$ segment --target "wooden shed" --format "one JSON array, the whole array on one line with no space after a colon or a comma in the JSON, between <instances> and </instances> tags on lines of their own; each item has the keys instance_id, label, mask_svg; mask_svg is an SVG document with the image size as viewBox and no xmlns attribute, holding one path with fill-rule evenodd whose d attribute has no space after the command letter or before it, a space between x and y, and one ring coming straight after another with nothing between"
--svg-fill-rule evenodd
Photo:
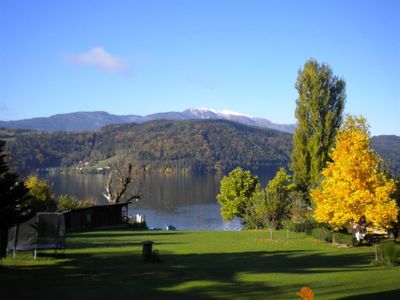
<instances>
[{"instance_id":1,"label":"wooden shed","mask_svg":"<svg viewBox=\"0 0 400 300\"><path fill-rule=\"evenodd\" d=\"M65 219L65 226L67 231L77 231L98 229L105 228L122 226L127 225L128 203L124 202L126 203L121 203L88 207L86 208L74 209L64 213Z\"/></svg>"}]
</instances>

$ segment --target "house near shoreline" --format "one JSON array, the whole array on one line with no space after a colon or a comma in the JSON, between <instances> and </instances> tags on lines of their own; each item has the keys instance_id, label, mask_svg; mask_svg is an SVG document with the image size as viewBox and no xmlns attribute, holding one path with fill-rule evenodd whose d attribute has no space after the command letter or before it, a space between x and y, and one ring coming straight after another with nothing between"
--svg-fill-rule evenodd
<instances>
[{"instance_id":1,"label":"house near shoreline","mask_svg":"<svg viewBox=\"0 0 400 300\"><path fill-rule=\"evenodd\" d=\"M101 229L124 226L128 225L127 219L128 213L128 203L124 202L125 203L120 203L87 207L88 208L80 208L71 210L64 213L65 221L65 226L67 231L79 231L88 230Z\"/></svg>"}]
</instances>

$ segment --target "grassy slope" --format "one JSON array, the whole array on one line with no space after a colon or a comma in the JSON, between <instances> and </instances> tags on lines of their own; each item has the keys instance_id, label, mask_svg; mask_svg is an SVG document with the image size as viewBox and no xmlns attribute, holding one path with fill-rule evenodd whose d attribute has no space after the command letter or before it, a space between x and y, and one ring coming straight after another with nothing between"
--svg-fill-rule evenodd
<instances>
[{"instance_id":1,"label":"grassy slope","mask_svg":"<svg viewBox=\"0 0 400 300\"><path fill-rule=\"evenodd\" d=\"M7 257L0 269L0 290L4 299L145 299L202 299L207 298L230 299L298 299L295 293L303 286L309 286L316 292L316 299L337 299L364 294L350 299L395 299L400 297L400 267L385 268L372 266L373 250L368 247L349 249L338 249L301 234L290 233L290 239L286 243L285 232L277 232L275 240L269 241L267 232L209 232L205 231L189 232L184 231L166 232L133 231L121 230L71 234L67 239L68 249L64 258L55 258L51 255L41 255L37 261L33 261L28 253L19 255L15 261ZM160 251L161 262L156 264L141 261L141 242L149 239L156 242L155 248Z\"/></svg>"}]
</instances>

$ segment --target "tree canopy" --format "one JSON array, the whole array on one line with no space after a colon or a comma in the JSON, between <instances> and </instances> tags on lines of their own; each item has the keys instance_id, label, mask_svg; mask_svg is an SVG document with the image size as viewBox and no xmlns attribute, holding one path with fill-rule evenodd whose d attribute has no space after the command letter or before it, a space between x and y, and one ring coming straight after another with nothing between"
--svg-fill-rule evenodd
<instances>
[{"instance_id":1,"label":"tree canopy","mask_svg":"<svg viewBox=\"0 0 400 300\"><path fill-rule=\"evenodd\" d=\"M243 217L246 212L246 206L254 194L261 191L261 186L257 176L252 175L250 171L245 171L239 167L237 167L221 180L220 192L217 196L217 199L221 206L221 214L224 220L231 220L235 217L243 218Z\"/></svg>"},{"instance_id":2,"label":"tree canopy","mask_svg":"<svg viewBox=\"0 0 400 300\"><path fill-rule=\"evenodd\" d=\"M376 226L390 227L391 223L397 221L398 208L392 196L396 189L394 180L387 178L379 168L381 161L380 157L371 149L369 129L364 118L348 116L337 137L336 146L330 155L332 160L322 172L323 177L320 187L311 191L311 199L316 204L315 217L318 222L328 223L336 230L349 226L369 224Z\"/></svg>"},{"instance_id":3,"label":"tree canopy","mask_svg":"<svg viewBox=\"0 0 400 300\"><path fill-rule=\"evenodd\" d=\"M295 86L298 92L295 115L297 119L297 126L293 136L293 148L291 166L294 173L294 182L299 190L306 191L316 183L321 171L324 167L328 159L329 152L334 143L336 134L341 124L346 95L345 92L345 80L334 76L330 66L323 64L319 64L315 59L310 59L305 63L304 68L299 70L296 84Z\"/></svg>"},{"instance_id":4,"label":"tree canopy","mask_svg":"<svg viewBox=\"0 0 400 300\"><path fill-rule=\"evenodd\" d=\"M270 180L264 191L259 192L254 195L250 204L249 214L248 218L256 224L268 227L270 231L271 239L273 230L277 228L280 223L288 216L290 209L290 200L289 195L293 187L291 180L291 176L287 174L285 169L281 168L276 174L274 178Z\"/></svg>"},{"instance_id":5,"label":"tree canopy","mask_svg":"<svg viewBox=\"0 0 400 300\"><path fill-rule=\"evenodd\" d=\"M34 208L37 211L55 211L57 207L57 204L53 196L52 191L48 184L43 180L40 179L36 176L30 176L26 181L26 185L29 190L29 194L31 197L30 206Z\"/></svg>"}]
</instances>

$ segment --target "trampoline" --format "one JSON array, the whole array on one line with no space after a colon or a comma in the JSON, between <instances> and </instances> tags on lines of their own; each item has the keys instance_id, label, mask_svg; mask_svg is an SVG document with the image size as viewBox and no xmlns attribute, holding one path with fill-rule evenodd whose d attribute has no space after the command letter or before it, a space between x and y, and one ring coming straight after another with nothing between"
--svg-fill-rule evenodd
<instances>
[{"instance_id":1,"label":"trampoline","mask_svg":"<svg viewBox=\"0 0 400 300\"><path fill-rule=\"evenodd\" d=\"M42 212L36 214L34 217L24 223L18 224L9 229L8 237L7 250L13 251L13 257L15 258L17 251L33 251L34 259L36 259L38 250L54 249L56 254L59 249L65 250L65 226L64 215L61 213L52 213Z\"/></svg>"}]
</instances>

